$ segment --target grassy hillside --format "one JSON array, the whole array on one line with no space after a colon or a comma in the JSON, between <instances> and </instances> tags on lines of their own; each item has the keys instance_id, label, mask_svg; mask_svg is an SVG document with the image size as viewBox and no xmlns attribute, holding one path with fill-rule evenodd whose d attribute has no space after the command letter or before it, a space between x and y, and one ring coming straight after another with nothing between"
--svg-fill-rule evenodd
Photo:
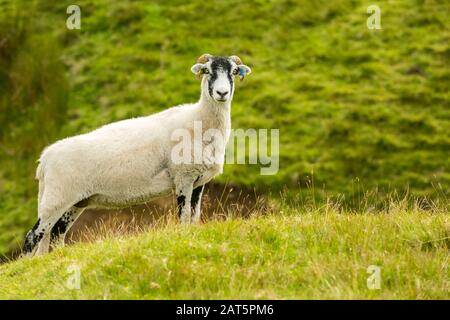
<instances>
[{"instance_id":1,"label":"grassy hillside","mask_svg":"<svg viewBox=\"0 0 450 320\"><path fill-rule=\"evenodd\" d=\"M314 299L370 299L374 298L393 299L447 299L450 288L448 264L450 244L449 239L450 233L448 217L443 211L432 212L396 210L381 214L369 214L341 213L329 207L307 212L286 211L245 220L234 219L223 222L211 222L197 226L183 226L171 223L141 235L128 238L108 239L91 244L80 244L59 249L44 257L21 260L0 266L0 298L17 299L147 299L151 298L194 299L295 299L299 298ZM380 289L370 291L367 286L367 268L372 265L380 268ZM80 289L69 289L67 282L79 269Z\"/></svg>"},{"instance_id":2,"label":"grassy hillside","mask_svg":"<svg viewBox=\"0 0 450 320\"><path fill-rule=\"evenodd\" d=\"M270 189L275 194L284 187L294 194L314 182L317 199L338 194L353 204L364 191L377 189L381 197L386 190L408 191L415 195L447 198L450 184L449 164L450 130L450 50L449 9L447 1L376 1L382 10L382 30L367 30L367 2L361 0L311 1L302 0L206 1L133 1L79 0L82 13L81 31L65 29L66 9L71 1L27 1L25 6L22 1L0 0L0 208L0 253L8 252L17 246L36 215L36 185L33 181L36 157L45 145L65 136L86 132L108 122L152 113L177 104L197 100L200 86L189 70L197 56L205 52L222 55L238 54L254 71L247 81L238 84L232 111L233 128L280 128L280 172L273 176L259 176L259 166L228 165L219 180L256 187L263 192Z\"/></svg>"}]
</instances>

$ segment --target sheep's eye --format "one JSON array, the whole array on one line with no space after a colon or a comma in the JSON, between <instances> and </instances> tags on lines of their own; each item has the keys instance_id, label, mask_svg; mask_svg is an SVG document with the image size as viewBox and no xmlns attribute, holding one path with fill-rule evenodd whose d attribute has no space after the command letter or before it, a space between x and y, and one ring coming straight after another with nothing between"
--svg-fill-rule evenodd
<instances>
[{"instance_id":1,"label":"sheep's eye","mask_svg":"<svg viewBox=\"0 0 450 320\"><path fill-rule=\"evenodd\" d=\"M239 72L239 68L235 68L237 69L234 69L232 73L234 74L232 75L237 75Z\"/></svg>"},{"instance_id":2,"label":"sheep's eye","mask_svg":"<svg viewBox=\"0 0 450 320\"><path fill-rule=\"evenodd\" d=\"M202 74L209 74L209 69L207 68L202 68L201 71Z\"/></svg>"}]
</instances>

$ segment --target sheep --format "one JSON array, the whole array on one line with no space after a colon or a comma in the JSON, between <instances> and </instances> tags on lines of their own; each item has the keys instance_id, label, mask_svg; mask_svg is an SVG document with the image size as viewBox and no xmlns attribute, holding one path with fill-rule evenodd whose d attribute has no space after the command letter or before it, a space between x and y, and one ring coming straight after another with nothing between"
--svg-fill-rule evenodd
<instances>
[{"instance_id":1,"label":"sheep","mask_svg":"<svg viewBox=\"0 0 450 320\"><path fill-rule=\"evenodd\" d=\"M174 133L180 129L192 134L196 123L201 122L202 134L209 129L214 129L223 135L224 139L200 140L200 146L208 149L223 159L231 128L230 110L234 91L234 76L238 75L242 79L251 72L250 68L242 63L241 59L236 56L224 57L202 54L190 70L201 80L201 94L198 103L176 106L155 114L111 123L89 133L62 139L44 149L38 161L36 176L39 184L38 201L38 220L32 229L27 233L23 247L23 256L41 255L48 252L50 247L63 242L66 233L85 209L98 207L109 208L119 208L142 203L175 191L181 224L199 222L201 201L204 185L223 171L223 161L211 162L178 163L173 161L173 149L177 144L173 137Z\"/></svg>"}]
</instances>

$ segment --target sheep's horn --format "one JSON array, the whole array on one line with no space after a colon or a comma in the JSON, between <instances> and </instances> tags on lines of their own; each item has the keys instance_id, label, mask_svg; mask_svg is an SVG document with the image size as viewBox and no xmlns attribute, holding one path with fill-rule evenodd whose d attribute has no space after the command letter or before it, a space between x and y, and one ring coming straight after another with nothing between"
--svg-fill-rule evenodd
<instances>
[{"instance_id":1,"label":"sheep's horn","mask_svg":"<svg viewBox=\"0 0 450 320\"><path fill-rule=\"evenodd\" d=\"M197 59L197 63L201 63L203 64L209 61L212 56L212 55L206 53L202 55Z\"/></svg>"},{"instance_id":2,"label":"sheep's horn","mask_svg":"<svg viewBox=\"0 0 450 320\"><path fill-rule=\"evenodd\" d=\"M238 56L235 55L228 57L238 65L242 65L243 64L241 60Z\"/></svg>"}]
</instances>

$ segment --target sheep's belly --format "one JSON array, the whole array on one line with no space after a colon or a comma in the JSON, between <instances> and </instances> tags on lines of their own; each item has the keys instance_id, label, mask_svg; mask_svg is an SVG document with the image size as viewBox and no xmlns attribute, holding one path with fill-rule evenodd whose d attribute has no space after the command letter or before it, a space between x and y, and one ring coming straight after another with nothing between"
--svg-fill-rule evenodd
<instances>
[{"instance_id":1,"label":"sheep's belly","mask_svg":"<svg viewBox=\"0 0 450 320\"><path fill-rule=\"evenodd\" d=\"M170 177L168 170L164 169L155 176L149 180L148 184L144 186L140 185L135 185L131 180L128 185L116 190L110 190L106 192L101 192L90 197L88 201L90 207L113 208L121 208L144 203L149 201L169 194L174 188L173 180Z\"/></svg>"}]
</instances>

